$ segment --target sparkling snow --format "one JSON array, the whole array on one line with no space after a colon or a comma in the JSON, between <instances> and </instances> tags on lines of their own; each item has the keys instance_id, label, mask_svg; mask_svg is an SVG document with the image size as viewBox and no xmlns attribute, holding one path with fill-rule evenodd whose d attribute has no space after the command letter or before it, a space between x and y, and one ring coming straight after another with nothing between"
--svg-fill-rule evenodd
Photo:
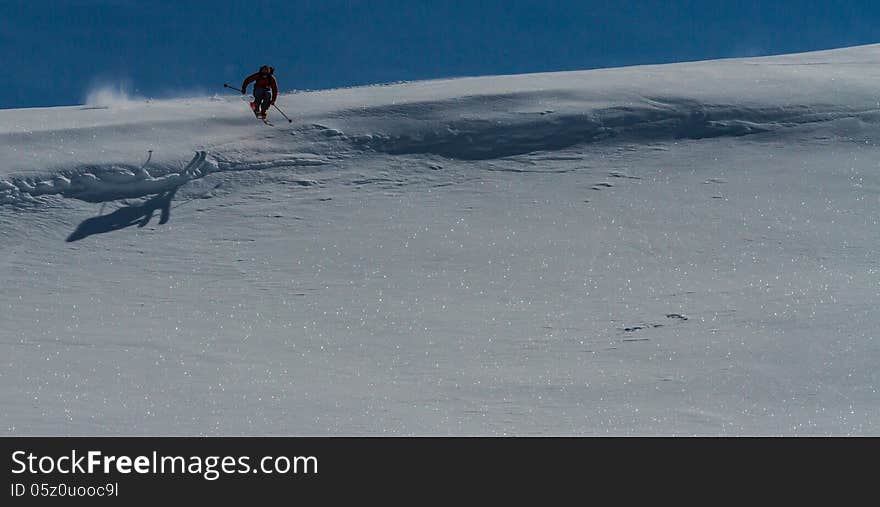
<instances>
[{"instance_id":1,"label":"sparkling snow","mask_svg":"<svg viewBox=\"0 0 880 507\"><path fill-rule=\"evenodd\" d=\"M274 128L256 121L236 95L161 101L115 98L84 106L0 111L0 430L13 435L878 435L880 430L878 218L880 179L880 45L819 53L579 72L460 79L284 94L277 103L295 121L290 125L273 111Z\"/></svg>"}]
</instances>

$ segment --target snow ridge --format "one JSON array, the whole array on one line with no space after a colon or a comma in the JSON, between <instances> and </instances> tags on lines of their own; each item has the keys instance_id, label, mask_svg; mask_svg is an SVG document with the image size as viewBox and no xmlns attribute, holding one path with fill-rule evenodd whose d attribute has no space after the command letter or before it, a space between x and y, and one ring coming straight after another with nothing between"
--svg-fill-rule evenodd
<instances>
[{"instance_id":1,"label":"snow ridge","mask_svg":"<svg viewBox=\"0 0 880 507\"><path fill-rule=\"evenodd\" d=\"M193 149L197 154L183 168L171 163L134 165L117 161L136 152L113 156L115 161L84 164L71 161L59 164L38 177L40 165L29 175L8 175L0 181L0 206L36 202L40 196L58 195L93 203L163 193L214 171L287 170L294 167L331 165L331 161L372 151L393 156L426 154L461 160L489 160L537 152L548 152L597 143L629 142L646 143L671 140L737 137L769 133L782 135L794 129L841 121L880 124L878 103L861 99L835 104L825 96L804 95L780 101L736 95L725 99L688 96L686 92L655 94L623 89L607 92L569 87L455 95L456 90L447 90L445 97L421 96L408 102L376 102L358 107L350 96L347 104L332 105L288 128L256 129L233 109L230 116L217 104L213 118L167 118L154 112L151 120L121 125L96 123L87 127L64 130L58 137L75 146L100 138L111 144L114 130L127 132L122 138L129 149L139 149L139 139L158 130L164 138L155 141L167 152ZM32 152L52 145L57 132L39 133L33 124L30 129L7 132L12 146L33 142ZM176 143L199 131L206 139L186 146ZM161 111L163 104L149 104L145 110ZM213 139L206 132L222 133Z\"/></svg>"},{"instance_id":2,"label":"snow ridge","mask_svg":"<svg viewBox=\"0 0 880 507\"><path fill-rule=\"evenodd\" d=\"M0 204L16 204L26 202L34 202L36 197L44 195L57 195L95 203L155 194L172 190L192 180L200 178L217 168L216 162L204 151L199 151L184 168L176 171L166 169L164 174L153 177L146 167L150 162L152 151L146 163L139 167L116 164L92 166L65 171L48 179L32 180L24 178L7 181L0 180Z\"/></svg>"},{"instance_id":3,"label":"snow ridge","mask_svg":"<svg viewBox=\"0 0 880 507\"><path fill-rule=\"evenodd\" d=\"M603 141L625 141L648 142L679 139L700 139L743 136L844 119L857 119L867 122L880 122L880 109L851 109L830 105L755 106L731 104L709 104L682 98L644 98L642 103L598 109L559 113L551 109L507 118L502 121L489 117L467 116L443 123L442 128L413 130L391 134L371 134L354 138L355 143L373 150L390 154L432 154L455 159L472 160L491 159L542 151L550 151ZM410 104L366 112L378 116L418 118L441 108L434 104ZM491 98L479 97L480 101L511 102L525 102L524 98L512 95Z\"/></svg>"}]
</instances>

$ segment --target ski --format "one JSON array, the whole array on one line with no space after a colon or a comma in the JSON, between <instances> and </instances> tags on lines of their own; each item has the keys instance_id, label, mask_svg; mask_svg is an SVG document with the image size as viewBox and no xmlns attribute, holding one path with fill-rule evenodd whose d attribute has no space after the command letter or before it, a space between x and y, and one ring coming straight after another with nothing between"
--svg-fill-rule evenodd
<instances>
[{"instance_id":1,"label":"ski","mask_svg":"<svg viewBox=\"0 0 880 507\"><path fill-rule=\"evenodd\" d=\"M274 126L273 124L269 122L266 118L257 113L256 107L255 106L255 102L251 101L249 104L251 109L255 115L255 117L259 119L265 124L269 126Z\"/></svg>"}]
</instances>

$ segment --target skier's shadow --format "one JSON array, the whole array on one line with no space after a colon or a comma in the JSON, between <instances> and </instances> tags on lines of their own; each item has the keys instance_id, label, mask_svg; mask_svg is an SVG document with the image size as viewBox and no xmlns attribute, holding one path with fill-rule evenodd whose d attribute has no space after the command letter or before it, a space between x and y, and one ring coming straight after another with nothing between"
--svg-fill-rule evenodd
<instances>
[{"instance_id":1,"label":"skier's shadow","mask_svg":"<svg viewBox=\"0 0 880 507\"><path fill-rule=\"evenodd\" d=\"M78 225L75 231L69 235L66 241L71 242L77 241L92 235L110 232L132 226L144 227L150 222L156 210L161 210L159 224L165 224L170 218L171 203L179 187L175 188L157 195L140 204L124 206L108 214L87 219Z\"/></svg>"}]
</instances>

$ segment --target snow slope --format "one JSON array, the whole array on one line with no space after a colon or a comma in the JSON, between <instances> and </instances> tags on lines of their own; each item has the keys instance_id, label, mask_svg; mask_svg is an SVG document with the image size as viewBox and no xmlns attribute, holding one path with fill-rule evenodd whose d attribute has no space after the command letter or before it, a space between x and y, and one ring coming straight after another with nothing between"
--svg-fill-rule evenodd
<instances>
[{"instance_id":1,"label":"snow slope","mask_svg":"<svg viewBox=\"0 0 880 507\"><path fill-rule=\"evenodd\" d=\"M277 103L295 120L266 127L233 95L163 101L120 100L100 105L0 111L0 428L8 434L90 435L495 435L775 435L880 433L876 307L880 301L877 213L880 196L880 45L808 54L578 72L472 78L286 94Z\"/></svg>"}]
</instances>

